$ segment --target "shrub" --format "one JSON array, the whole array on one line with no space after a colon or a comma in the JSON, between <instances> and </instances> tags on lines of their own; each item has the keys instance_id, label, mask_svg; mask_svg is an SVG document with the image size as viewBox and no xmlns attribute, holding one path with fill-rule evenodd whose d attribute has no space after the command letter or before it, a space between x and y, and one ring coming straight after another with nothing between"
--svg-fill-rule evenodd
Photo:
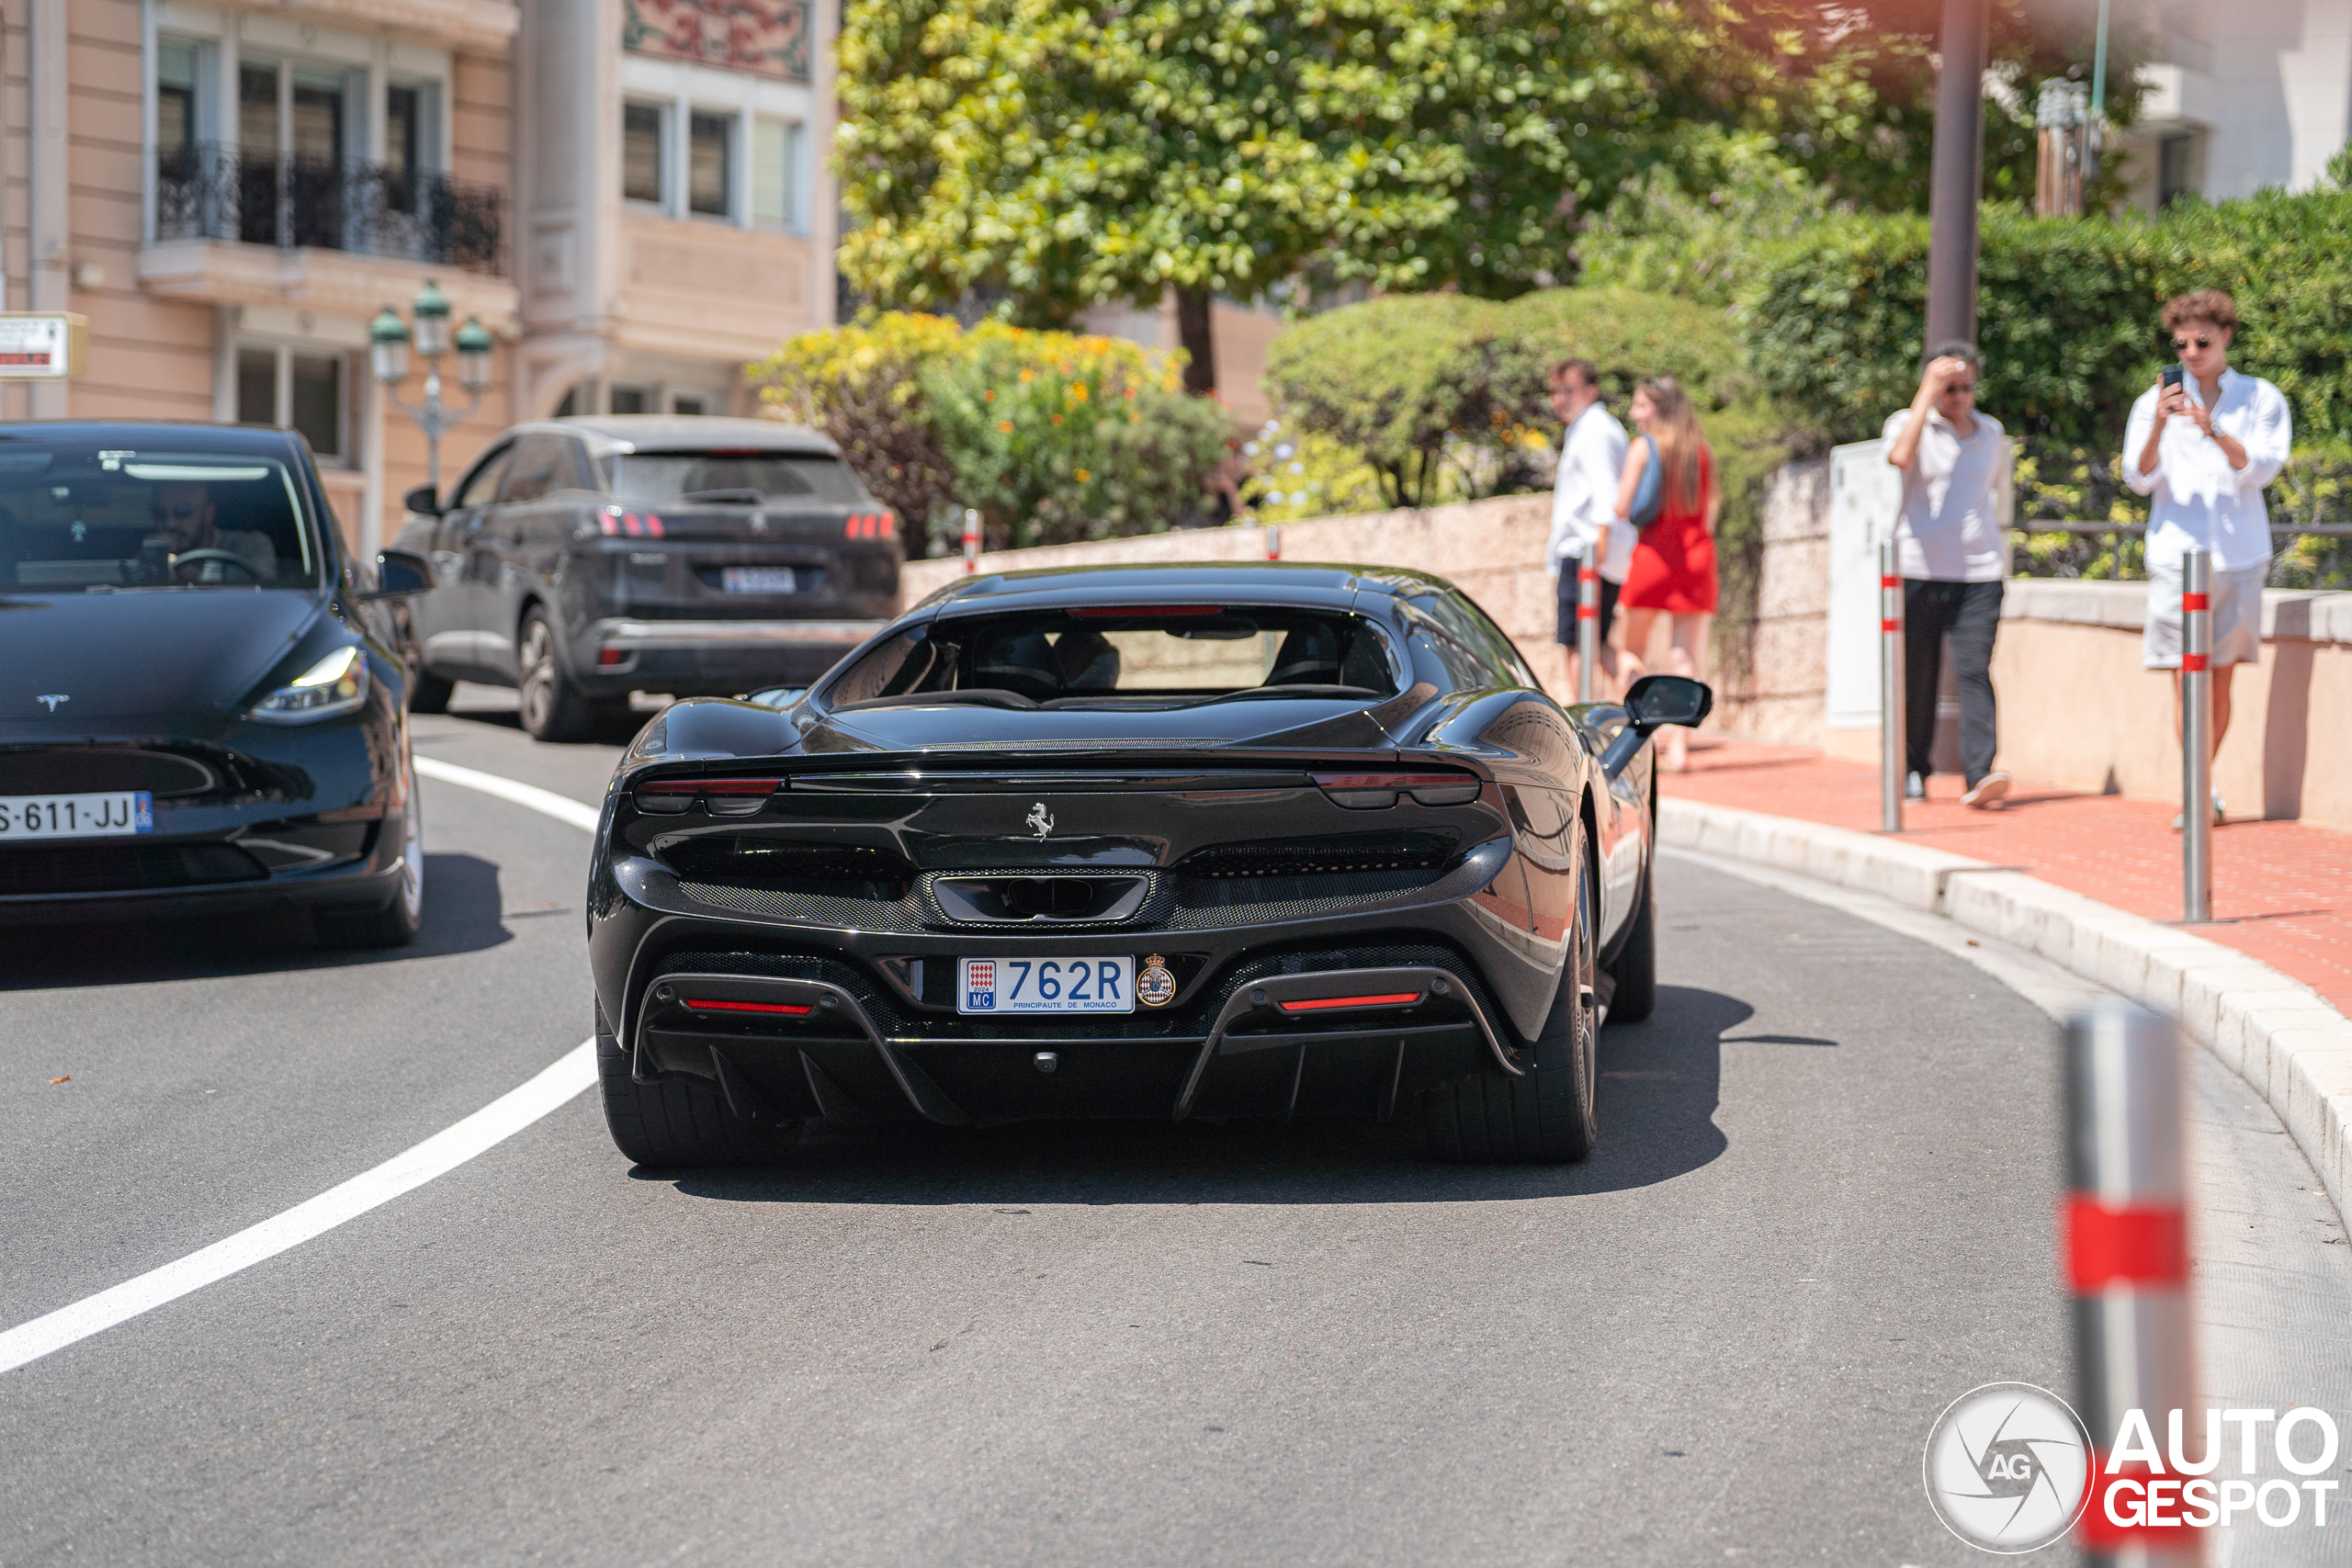
<instances>
[{"instance_id":1,"label":"shrub","mask_svg":"<svg viewBox=\"0 0 2352 1568\"><path fill-rule=\"evenodd\" d=\"M1627 186L1587 228L1577 243L1578 285L1587 288L1620 288L1667 294L1704 305L1729 308L1756 284L1770 244L1800 237L1825 220L1832 209L1828 193L1779 156L1770 137L1712 131L1691 147L1683 177L1666 166L1656 167Z\"/></svg>"},{"instance_id":2,"label":"shrub","mask_svg":"<svg viewBox=\"0 0 2352 1568\"><path fill-rule=\"evenodd\" d=\"M2120 442L2130 405L2171 358L2157 316L2163 299L2194 287L2219 286L2233 293L2243 320L2232 363L2278 383L2292 402L2300 437L2352 439L2352 388L2343 369L2352 347L2352 194L2326 190L2295 197L2274 192L2224 204L2182 203L2158 220L2035 220L2001 206L1983 209L1978 337L1986 360L1982 404L2016 434L2099 448ZM1915 393L1924 319L1928 224L1917 217L1842 216L1772 250L1743 306L1748 361L1770 389L1813 412L1838 440L1868 438Z\"/></svg>"},{"instance_id":3,"label":"shrub","mask_svg":"<svg viewBox=\"0 0 2352 1568\"><path fill-rule=\"evenodd\" d=\"M1225 455L1231 422L1219 406L1182 390L1182 355L1156 356L1123 340L984 323L967 333L945 317L884 312L846 327L795 336L753 372L771 408L831 434L876 493L908 520L907 534L929 551L960 534L962 508L978 508L988 547L1003 548L1161 531L1200 506L1202 479Z\"/></svg>"}]
</instances>

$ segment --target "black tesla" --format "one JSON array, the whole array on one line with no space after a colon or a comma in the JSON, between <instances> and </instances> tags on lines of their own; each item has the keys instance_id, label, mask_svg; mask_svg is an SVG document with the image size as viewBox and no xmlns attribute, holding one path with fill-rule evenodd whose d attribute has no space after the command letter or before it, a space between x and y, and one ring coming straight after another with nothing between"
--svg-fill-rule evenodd
<instances>
[{"instance_id":1,"label":"black tesla","mask_svg":"<svg viewBox=\"0 0 2352 1568\"><path fill-rule=\"evenodd\" d=\"M427 563L395 552L361 563L343 547L305 444L289 432L179 424L62 423L0 425L0 921L15 923L291 908L310 911L321 939L343 945L401 945L417 931L423 897L421 828L403 703L405 674L389 601L430 585Z\"/></svg>"},{"instance_id":2,"label":"black tesla","mask_svg":"<svg viewBox=\"0 0 2352 1568\"><path fill-rule=\"evenodd\" d=\"M952 1124L1042 1117L1392 1115L1419 1106L1436 1152L1465 1160L1578 1160L1598 1136L1594 1032L1605 1018L1646 1015L1655 991L1653 729L1703 719L1712 697L1696 681L1650 676L1617 705L1562 709L1489 618L1443 580L1400 569L1281 564L1066 570L969 578L908 612L787 706L715 699L679 702L642 730L615 774L590 874L591 943L605 1109L619 1149L646 1165L739 1163L775 1157L803 1122L918 1117Z\"/></svg>"}]
</instances>

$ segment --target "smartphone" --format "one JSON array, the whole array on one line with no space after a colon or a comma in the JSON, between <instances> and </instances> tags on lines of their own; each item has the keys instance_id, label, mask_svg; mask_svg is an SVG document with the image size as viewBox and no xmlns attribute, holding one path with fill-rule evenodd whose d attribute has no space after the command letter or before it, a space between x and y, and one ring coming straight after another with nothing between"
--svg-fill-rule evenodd
<instances>
[{"instance_id":1,"label":"smartphone","mask_svg":"<svg viewBox=\"0 0 2352 1568\"><path fill-rule=\"evenodd\" d=\"M2185 378L2185 367L2177 365L2165 367L2160 374L2160 389L2165 391L2178 388L2183 385Z\"/></svg>"}]
</instances>

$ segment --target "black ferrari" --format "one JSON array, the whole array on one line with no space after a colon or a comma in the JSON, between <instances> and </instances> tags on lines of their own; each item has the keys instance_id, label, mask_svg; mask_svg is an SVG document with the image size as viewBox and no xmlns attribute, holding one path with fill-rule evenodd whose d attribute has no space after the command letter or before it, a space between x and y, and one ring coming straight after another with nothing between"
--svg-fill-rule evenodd
<instances>
[{"instance_id":1,"label":"black ferrari","mask_svg":"<svg viewBox=\"0 0 2352 1568\"><path fill-rule=\"evenodd\" d=\"M290 432L190 425L60 423L0 426L0 923L285 911L307 912L322 940L340 945L401 945L417 932L423 904L422 838L404 705L406 673L389 602L430 585L427 563L393 551L362 563L343 547L305 444Z\"/></svg>"},{"instance_id":2,"label":"black ferrari","mask_svg":"<svg viewBox=\"0 0 2352 1568\"><path fill-rule=\"evenodd\" d=\"M1405 570L1283 563L1046 571L967 578L904 615L806 691L778 701L686 700L643 729L613 777L589 879L600 1074L609 1127L623 1154L654 1167L753 1163L779 1156L804 1122L919 1118L954 1125L1045 1117L1421 1116L1438 1155L1477 1161L1580 1160L1596 1142L1595 1032L1605 1019L1645 1016L1655 997L1653 729L1703 719L1712 695L1696 681L1649 676L1621 705L1561 708L1493 621L1445 581Z\"/></svg>"}]
</instances>

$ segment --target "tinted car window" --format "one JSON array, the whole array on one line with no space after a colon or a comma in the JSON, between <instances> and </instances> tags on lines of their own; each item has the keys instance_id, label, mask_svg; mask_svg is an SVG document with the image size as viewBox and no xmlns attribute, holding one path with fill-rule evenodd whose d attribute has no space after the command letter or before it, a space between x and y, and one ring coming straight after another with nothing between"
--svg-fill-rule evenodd
<instances>
[{"instance_id":1,"label":"tinted car window","mask_svg":"<svg viewBox=\"0 0 2352 1568\"><path fill-rule=\"evenodd\" d=\"M580 488L583 480L577 444L569 437L539 434L519 437L505 463L504 477L497 496L502 504L534 501L557 491Z\"/></svg>"},{"instance_id":2,"label":"tinted car window","mask_svg":"<svg viewBox=\"0 0 2352 1568\"><path fill-rule=\"evenodd\" d=\"M647 505L760 503L772 501L810 500L833 504L866 504L872 500L847 466L835 457L736 449L711 449L622 455L607 459L608 488L620 499Z\"/></svg>"},{"instance_id":3,"label":"tinted car window","mask_svg":"<svg viewBox=\"0 0 2352 1568\"><path fill-rule=\"evenodd\" d=\"M449 502L451 509L472 508L489 504L495 495L513 449L511 445L498 449L479 464L464 480Z\"/></svg>"},{"instance_id":4,"label":"tinted car window","mask_svg":"<svg viewBox=\"0 0 2352 1568\"><path fill-rule=\"evenodd\" d=\"M104 448L17 438L0 446L0 584L20 591L73 592L135 588L305 588L317 582L323 551L299 474L273 457L194 450Z\"/></svg>"},{"instance_id":5,"label":"tinted car window","mask_svg":"<svg viewBox=\"0 0 2352 1568\"><path fill-rule=\"evenodd\" d=\"M1064 612L948 617L901 634L870 651L830 687L826 697L834 705L927 693L980 689L1010 692L1036 702L1120 696L1199 697L1275 688L1346 688L1385 696L1396 689L1385 644L1377 628L1356 615L1278 608L1237 607L1204 614Z\"/></svg>"},{"instance_id":6,"label":"tinted car window","mask_svg":"<svg viewBox=\"0 0 2352 1568\"><path fill-rule=\"evenodd\" d=\"M1473 684L1532 684L1522 677L1523 667L1513 647L1483 614L1466 601L1454 594L1430 594L1412 601L1456 646L1459 654L1466 654L1482 671ZM1455 670L1455 660L1441 649L1440 657L1458 684L1463 683L1466 671Z\"/></svg>"}]
</instances>

